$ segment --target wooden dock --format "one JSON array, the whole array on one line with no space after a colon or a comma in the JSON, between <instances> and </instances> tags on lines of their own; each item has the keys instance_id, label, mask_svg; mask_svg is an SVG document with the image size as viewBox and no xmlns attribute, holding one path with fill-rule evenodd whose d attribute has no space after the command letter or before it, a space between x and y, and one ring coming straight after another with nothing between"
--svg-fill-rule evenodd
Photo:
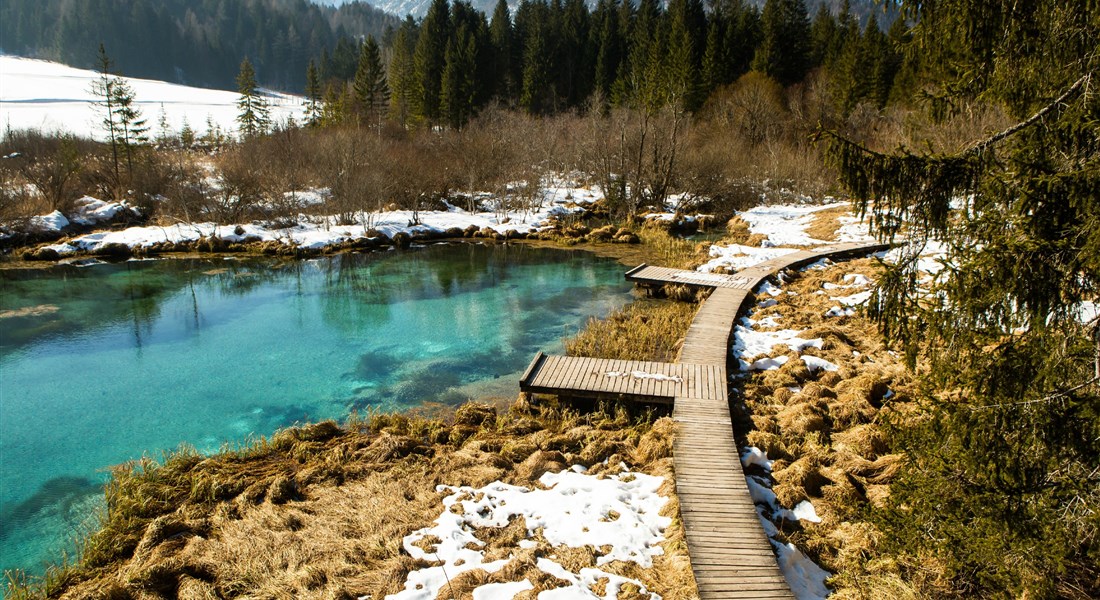
<instances>
[{"instance_id":1,"label":"wooden dock","mask_svg":"<svg viewBox=\"0 0 1100 600\"><path fill-rule=\"evenodd\" d=\"M880 244L848 243L790 253L752 266L733 275L719 275L642 265L626 273L627 280L646 286L674 284L714 288L710 296L699 308L687 332L677 364L537 355L521 378L520 387L525 392L600 398L608 397L673 405L672 415L679 427L673 450L676 484L688 549L701 599L795 598L777 565L773 547L765 534L749 494L733 434L728 392L729 348L737 318L751 305L752 291L769 277L787 268L800 267L825 258L835 259L875 252L888 247Z\"/></svg>"}]
</instances>

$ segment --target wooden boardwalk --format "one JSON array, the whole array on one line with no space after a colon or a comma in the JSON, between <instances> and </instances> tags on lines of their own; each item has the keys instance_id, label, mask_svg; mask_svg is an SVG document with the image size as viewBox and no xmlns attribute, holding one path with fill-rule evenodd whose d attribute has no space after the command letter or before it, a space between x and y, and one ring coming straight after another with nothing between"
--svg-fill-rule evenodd
<instances>
[{"instance_id":1,"label":"wooden boardwalk","mask_svg":"<svg viewBox=\"0 0 1100 600\"><path fill-rule=\"evenodd\" d=\"M715 275L643 265L629 271L625 278L642 285L678 284L714 288L710 296L699 308L687 332L677 364L537 355L524 374L519 387L526 392L588 397L610 397L673 404L673 418L679 425L674 447L676 485L687 544L701 599L794 598L777 564L773 547L764 532L747 488L732 427L728 393L729 348L737 318L750 304L753 290L766 279L784 269L802 266L826 258L840 258L879 251L887 247L879 244L850 243L794 252L755 265L734 275Z\"/></svg>"}]
</instances>

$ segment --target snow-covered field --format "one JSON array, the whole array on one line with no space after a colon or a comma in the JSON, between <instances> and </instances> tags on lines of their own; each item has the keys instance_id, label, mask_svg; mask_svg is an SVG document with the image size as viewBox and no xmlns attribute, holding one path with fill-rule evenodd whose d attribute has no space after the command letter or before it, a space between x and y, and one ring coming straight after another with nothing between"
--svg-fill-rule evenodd
<instances>
[{"instance_id":1,"label":"snow-covered field","mask_svg":"<svg viewBox=\"0 0 1100 600\"><path fill-rule=\"evenodd\" d=\"M51 62L4 55L0 55L0 126L16 130L36 128L48 131L61 131L98 139L102 134L97 124L100 118L91 103L95 98L91 91L92 82L98 77L94 71L79 69ZM235 132L238 94L234 92L191 87L153 80L126 78L135 93L137 104L148 123L151 133L155 134L162 109L172 130L178 132L186 121L195 132L200 135L207 130L208 119L225 132ZM303 98L284 94L270 93L272 121L280 122L292 117L300 122L304 113Z\"/></svg>"}]
</instances>

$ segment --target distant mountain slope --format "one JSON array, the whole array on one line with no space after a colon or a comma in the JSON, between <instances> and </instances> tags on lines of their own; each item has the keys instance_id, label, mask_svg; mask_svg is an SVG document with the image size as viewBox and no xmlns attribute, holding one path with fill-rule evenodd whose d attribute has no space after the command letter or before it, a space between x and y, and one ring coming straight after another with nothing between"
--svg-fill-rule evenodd
<instances>
[{"instance_id":1,"label":"distant mountain slope","mask_svg":"<svg viewBox=\"0 0 1100 600\"><path fill-rule=\"evenodd\" d=\"M410 14L418 18L424 16L431 4L432 0L311 0L316 3L331 6L339 6L361 1L366 2L387 13L401 17ZM872 11L877 11L880 24L885 28L894 20L897 11L890 9L884 15L881 0L850 0L851 12L858 17L861 23L865 23ZM839 14L844 0L806 0L805 4L811 17L817 10L822 1L829 6L834 14ZM474 8L488 15L492 14L498 0L469 0ZM746 4L763 7L766 0L746 0ZM513 11L518 5L520 0L507 0ZM589 7L594 8L599 0L586 0Z\"/></svg>"},{"instance_id":2,"label":"distant mountain slope","mask_svg":"<svg viewBox=\"0 0 1100 600\"><path fill-rule=\"evenodd\" d=\"M50 131L63 131L97 139L103 135L97 124L100 118L92 104L91 84L97 75L94 71L78 69L52 62L0 55L0 126L17 130L35 128ZM148 123L151 134L155 136L162 109L170 128L178 132L186 119L192 129L201 134L207 130L207 119L226 132L235 132L238 94L233 92L189 87L160 81L126 78L135 93L137 104ZM268 97L273 104L272 119L282 121L291 116L300 121L304 110L302 98L280 94Z\"/></svg>"},{"instance_id":3,"label":"distant mountain slope","mask_svg":"<svg viewBox=\"0 0 1100 600\"><path fill-rule=\"evenodd\" d=\"M92 67L101 41L123 74L232 90L239 65L246 55L253 61L260 83L273 88L296 90L303 88L307 61L333 48L339 35L361 36L382 34L388 26L396 26L399 20L365 3L349 3L336 8L298 0L6 0L0 3L0 52L54 60L78 67Z\"/></svg>"}]
</instances>

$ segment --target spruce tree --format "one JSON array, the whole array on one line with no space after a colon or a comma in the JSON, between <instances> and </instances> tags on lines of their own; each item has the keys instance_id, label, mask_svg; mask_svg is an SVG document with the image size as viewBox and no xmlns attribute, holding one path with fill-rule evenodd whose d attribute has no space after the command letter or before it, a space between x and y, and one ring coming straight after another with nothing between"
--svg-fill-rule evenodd
<instances>
[{"instance_id":1,"label":"spruce tree","mask_svg":"<svg viewBox=\"0 0 1100 600\"><path fill-rule=\"evenodd\" d=\"M1100 382L1100 323L1095 309L1100 281L1100 98L1100 5L1046 0L1006 3L972 0L944 0L936 3L905 3L905 16L916 25L906 53L921 56L929 119L956 117L986 105L1002 109L1015 123L991 134L977 132L964 148L903 149L886 153L830 133L825 137L831 161L877 233L888 241L903 233L909 243L898 262L886 268L871 306L885 333L920 369L920 402L893 423L893 444L908 457L878 518L902 564L933 566L938 572L920 577L940 577L965 597L1100 597L1095 560L1100 554ZM930 280L919 272L916 252L928 241L943 245L942 270Z\"/></svg>"},{"instance_id":2,"label":"spruce tree","mask_svg":"<svg viewBox=\"0 0 1100 600\"><path fill-rule=\"evenodd\" d=\"M126 163L127 175L132 177L133 171L133 158L137 147L147 142L149 128L145 119L136 103L136 95L132 88L125 80L118 78L112 90L114 97L113 104L116 116L116 142L122 150Z\"/></svg>"},{"instance_id":3,"label":"spruce tree","mask_svg":"<svg viewBox=\"0 0 1100 600\"><path fill-rule=\"evenodd\" d=\"M370 126L380 126L389 98L389 90L381 59L381 51L373 36L368 36L362 46L359 61L353 86L357 108L357 112L364 116Z\"/></svg>"},{"instance_id":4,"label":"spruce tree","mask_svg":"<svg viewBox=\"0 0 1100 600\"><path fill-rule=\"evenodd\" d=\"M239 74L236 81L240 97L237 104L239 112L236 120L237 120L242 137L251 137L265 133L270 125L269 107L266 99L259 90L253 67L247 56L241 63Z\"/></svg>"},{"instance_id":5,"label":"spruce tree","mask_svg":"<svg viewBox=\"0 0 1100 600\"><path fill-rule=\"evenodd\" d=\"M404 128L408 125L413 105L416 91L415 68L413 54L416 43L416 26L410 15L402 24L395 34L391 49L391 55L388 73L388 81L391 89L390 104L390 117Z\"/></svg>"},{"instance_id":6,"label":"spruce tree","mask_svg":"<svg viewBox=\"0 0 1100 600\"><path fill-rule=\"evenodd\" d=\"M753 59L752 68L768 75L783 84L788 85L802 80L808 70L810 62L809 43L810 28L805 6L802 0L767 0L761 15L761 32L762 38Z\"/></svg>"},{"instance_id":7,"label":"spruce tree","mask_svg":"<svg viewBox=\"0 0 1100 600\"><path fill-rule=\"evenodd\" d=\"M656 54L652 47L657 39L662 20L662 11L658 0L638 0L637 12L632 24L629 45L629 57L622 75L621 93L635 102L639 102L638 96L644 87L652 91L655 83L646 78L653 75L651 60Z\"/></svg>"},{"instance_id":8,"label":"spruce tree","mask_svg":"<svg viewBox=\"0 0 1100 600\"><path fill-rule=\"evenodd\" d=\"M440 99L443 71L446 60L445 53L451 30L448 0L434 0L420 26L414 57L414 94L411 108L414 120L432 125L436 124L440 119Z\"/></svg>"},{"instance_id":9,"label":"spruce tree","mask_svg":"<svg viewBox=\"0 0 1100 600\"><path fill-rule=\"evenodd\" d=\"M132 88L124 79L113 72L113 62L107 54L104 45L100 44L97 59L98 65L97 78L93 81L91 91L97 98L94 104L99 108L102 114L100 123L107 136L107 141L111 151L113 180L112 185L116 198L120 200L125 187L121 169L124 161L127 177L131 177L133 172L133 156L137 147L147 141L148 126L135 102L136 98Z\"/></svg>"},{"instance_id":10,"label":"spruce tree","mask_svg":"<svg viewBox=\"0 0 1100 600\"><path fill-rule=\"evenodd\" d=\"M556 89L566 107L577 108L591 93L595 68L588 55L589 30L591 26L590 16L583 0L566 0L561 11L561 19L557 37L558 57L557 82Z\"/></svg>"},{"instance_id":11,"label":"spruce tree","mask_svg":"<svg viewBox=\"0 0 1100 600\"><path fill-rule=\"evenodd\" d=\"M119 136L115 101L116 97L115 88L120 81L113 72L113 62L107 54L104 45L100 43L97 58L97 77L92 84L91 93L97 98L95 105L102 111L102 117L100 123L107 137L107 141L111 150L113 173L116 184L121 181L119 150L118 140Z\"/></svg>"},{"instance_id":12,"label":"spruce tree","mask_svg":"<svg viewBox=\"0 0 1100 600\"><path fill-rule=\"evenodd\" d=\"M474 40L465 27L461 27L448 43L445 55L446 63L444 68L441 88L441 116L450 127L456 129L462 128L472 115L475 90L474 74L476 69Z\"/></svg>"},{"instance_id":13,"label":"spruce tree","mask_svg":"<svg viewBox=\"0 0 1100 600\"><path fill-rule=\"evenodd\" d=\"M704 100L705 87L701 70L705 40L702 35L707 29L703 6L700 0L671 0L668 6L668 13L670 22L667 75L670 87L680 103L682 109L690 112L697 110Z\"/></svg>"},{"instance_id":14,"label":"spruce tree","mask_svg":"<svg viewBox=\"0 0 1100 600\"><path fill-rule=\"evenodd\" d=\"M619 20L621 12L615 0L600 0L593 18L593 31L595 54L594 89L599 92L605 105L611 100L612 90L619 68L623 51L623 40L620 34L622 30Z\"/></svg>"},{"instance_id":15,"label":"spruce tree","mask_svg":"<svg viewBox=\"0 0 1100 600\"><path fill-rule=\"evenodd\" d=\"M321 108L321 85L318 70L314 61L311 60L307 66L306 83L306 100L307 104L306 117L306 125L310 127L315 127L320 124L322 111Z\"/></svg>"},{"instance_id":16,"label":"spruce tree","mask_svg":"<svg viewBox=\"0 0 1100 600\"><path fill-rule=\"evenodd\" d=\"M814 66L823 65L833 59L833 50L838 28L837 22L826 3L821 3L811 25L810 32L811 41L810 48L810 63Z\"/></svg>"},{"instance_id":17,"label":"spruce tree","mask_svg":"<svg viewBox=\"0 0 1100 600\"><path fill-rule=\"evenodd\" d=\"M190 149L194 145L196 137L195 133L186 116L184 116L181 127L179 138L181 146L186 149Z\"/></svg>"},{"instance_id":18,"label":"spruce tree","mask_svg":"<svg viewBox=\"0 0 1100 600\"><path fill-rule=\"evenodd\" d=\"M507 99L512 97L516 86L512 74L513 32L511 19L507 0L499 0L494 10L490 28L490 39L492 47L493 73L492 89L495 96L502 99Z\"/></svg>"},{"instance_id":19,"label":"spruce tree","mask_svg":"<svg viewBox=\"0 0 1100 600\"><path fill-rule=\"evenodd\" d=\"M550 70L550 60L544 27L538 26L528 33L524 55L522 77L522 90L520 95L519 104L531 114L542 114L548 112L553 106L553 93L551 88L552 82Z\"/></svg>"}]
</instances>

